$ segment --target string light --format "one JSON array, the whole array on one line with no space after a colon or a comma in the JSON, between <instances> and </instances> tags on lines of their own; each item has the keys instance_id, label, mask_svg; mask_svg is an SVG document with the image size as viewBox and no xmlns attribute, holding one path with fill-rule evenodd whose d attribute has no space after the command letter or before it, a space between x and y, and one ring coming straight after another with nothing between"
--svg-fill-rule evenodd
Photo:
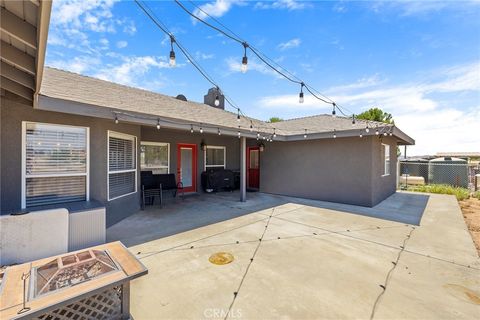
<instances>
[{"instance_id":1,"label":"string light","mask_svg":"<svg viewBox=\"0 0 480 320\"><path fill-rule=\"evenodd\" d=\"M250 132L254 131L253 130L253 126L254 125L250 124Z\"/></svg>"},{"instance_id":2,"label":"string light","mask_svg":"<svg viewBox=\"0 0 480 320\"><path fill-rule=\"evenodd\" d=\"M115 124L118 124L119 122L118 117L119 116L115 115L115 121L114 119Z\"/></svg>"},{"instance_id":3,"label":"string light","mask_svg":"<svg viewBox=\"0 0 480 320\"><path fill-rule=\"evenodd\" d=\"M160 125L160 119L157 119L157 125L156 126L157 130L160 130L161 126Z\"/></svg>"},{"instance_id":4,"label":"string light","mask_svg":"<svg viewBox=\"0 0 480 320\"><path fill-rule=\"evenodd\" d=\"M203 128L201 126L199 131L202 135L203 132Z\"/></svg>"},{"instance_id":5,"label":"string light","mask_svg":"<svg viewBox=\"0 0 480 320\"><path fill-rule=\"evenodd\" d=\"M307 137L307 129L303 129L305 130L304 134L303 138L304 137L305 140Z\"/></svg>"},{"instance_id":6,"label":"string light","mask_svg":"<svg viewBox=\"0 0 480 320\"><path fill-rule=\"evenodd\" d=\"M194 132L193 125L191 125L190 132L193 133Z\"/></svg>"},{"instance_id":7,"label":"string light","mask_svg":"<svg viewBox=\"0 0 480 320\"><path fill-rule=\"evenodd\" d=\"M247 52L248 44L245 42L242 43L242 44L244 48L244 55L242 59L241 71L242 73L246 73L248 68L248 59L246 54Z\"/></svg>"},{"instance_id":8,"label":"string light","mask_svg":"<svg viewBox=\"0 0 480 320\"><path fill-rule=\"evenodd\" d=\"M216 107L217 105L217 108L220 104L219 96L217 95L216 95L214 103Z\"/></svg>"},{"instance_id":9,"label":"string light","mask_svg":"<svg viewBox=\"0 0 480 320\"><path fill-rule=\"evenodd\" d=\"M169 63L171 67L175 67L176 63L176 59L174 50L173 46L175 42L175 39L173 35L170 35L171 46L170 57Z\"/></svg>"},{"instance_id":10,"label":"string light","mask_svg":"<svg viewBox=\"0 0 480 320\"><path fill-rule=\"evenodd\" d=\"M360 131L360 133L359 137L362 138L363 136L362 131Z\"/></svg>"},{"instance_id":11,"label":"string light","mask_svg":"<svg viewBox=\"0 0 480 320\"><path fill-rule=\"evenodd\" d=\"M219 128L218 129L218 134L220 137L221 133L221 132Z\"/></svg>"},{"instance_id":12,"label":"string light","mask_svg":"<svg viewBox=\"0 0 480 320\"><path fill-rule=\"evenodd\" d=\"M385 133L382 135L387 136L387 132L383 132Z\"/></svg>"},{"instance_id":13,"label":"string light","mask_svg":"<svg viewBox=\"0 0 480 320\"><path fill-rule=\"evenodd\" d=\"M336 129L334 129L333 132L333 138L335 139L337 137L336 133Z\"/></svg>"},{"instance_id":14,"label":"string light","mask_svg":"<svg viewBox=\"0 0 480 320\"><path fill-rule=\"evenodd\" d=\"M375 135L379 135L378 125L375 132Z\"/></svg>"},{"instance_id":15,"label":"string light","mask_svg":"<svg viewBox=\"0 0 480 320\"><path fill-rule=\"evenodd\" d=\"M299 103L302 103L300 104L304 103L304 95L303 90L304 84L302 81L301 85L301 89L299 95Z\"/></svg>"},{"instance_id":16,"label":"string light","mask_svg":"<svg viewBox=\"0 0 480 320\"><path fill-rule=\"evenodd\" d=\"M333 108L332 111L332 117L336 117L336 103L332 103Z\"/></svg>"},{"instance_id":17,"label":"string light","mask_svg":"<svg viewBox=\"0 0 480 320\"><path fill-rule=\"evenodd\" d=\"M365 131L367 132L365 133L369 133L370 129L369 130L368 122L367 122Z\"/></svg>"},{"instance_id":18,"label":"string light","mask_svg":"<svg viewBox=\"0 0 480 320\"><path fill-rule=\"evenodd\" d=\"M261 139L260 138L260 134L261 133L257 132L257 140Z\"/></svg>"},{"instance_id":19,"label":"string light","mask_svg":"<svg viewBox=\"0 0 480 320\"><path fill-rule=\"evenodd\" d=\"M237 109L237 122L241 121L240 120L240 109Z\"/></svg>"},{"instance_id":20,"label":"string light","mask_svg":"<svg viewBox=\"0 0 480 320\"><path fill-rule=\"evenodd\" d=\"M276 130L274 127L273 131L274 129L273 133L273 137L276 138Z\"/></svg>"},{"instance_id":21,"label":"string light","mask_svg":"<svg viewBox=\"0 0 480 320\"><path fill-rule=\"evenodd\" d=\"M354 113L352 116L352 125L355 125L356 122L355 115Z\"/></svg>"},{"instance_id":22,"label":"string light","mask_svg":"<svg viewBox=\"0 0 480 320\"><path fill-rule=\"evenodd\" d=\"M240 125L239 127L238 134L238 138L241 138Z\"/></svg>"}]
</instances>

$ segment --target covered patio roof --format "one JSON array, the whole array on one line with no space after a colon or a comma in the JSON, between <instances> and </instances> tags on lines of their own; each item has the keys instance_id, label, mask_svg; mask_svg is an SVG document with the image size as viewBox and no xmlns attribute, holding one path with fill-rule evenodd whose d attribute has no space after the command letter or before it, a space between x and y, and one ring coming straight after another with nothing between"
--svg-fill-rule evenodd
<instances>
[{"instance_id":1,"label":"covered patio roof","mask_svg":"<svg viewBox=\"0 0 480 320\"><path fill-rule=\"evenodd\" d=\"M334 131L337 137L345 137L358 136L361 130L363 136L374 135L377 128L381 133L391 132L397 139L399 144L414 144L414 140L396 127L384 123L369 121L370 132L364 132L368 122L358 119L354 125L350 118L322 115L293 119L275 123L269 123L256 119L242 116L239 120L236 113L212 107L205 104L189 101L184 101L168 96L136 88L126 86L53 68L45 68L38 109L111 119L117 118L121 121L153 126L159 121L163 127L190 131L193 125L197 131L200 127L207 133L217 133L219 129L223 134L235 136L240 132L243 137L256 138L258 132L261 136L272 137L275 132L275 141L289 141L304 140L305 129L307 134L307 139L314 139L331 138Z\"/></svg>"}]
</instances>

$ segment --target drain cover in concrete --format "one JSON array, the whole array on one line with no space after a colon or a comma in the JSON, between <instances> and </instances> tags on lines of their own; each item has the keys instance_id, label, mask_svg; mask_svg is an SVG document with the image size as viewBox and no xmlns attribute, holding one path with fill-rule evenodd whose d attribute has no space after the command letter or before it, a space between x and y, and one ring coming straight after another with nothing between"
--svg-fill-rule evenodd
<instances>
[{"instance_id":1,"label":"drain cover in concrete","mask_svg":"<svg viewBox=\"0 0 480 320\"><path fill-rule=\"evenodd\" d=\"M213 254L209 257L209 261L213 264L219 265L223 265L231 263L234 259L234 257L232 254L225 252L219 252Z\"/></svg>"}]
</instances>

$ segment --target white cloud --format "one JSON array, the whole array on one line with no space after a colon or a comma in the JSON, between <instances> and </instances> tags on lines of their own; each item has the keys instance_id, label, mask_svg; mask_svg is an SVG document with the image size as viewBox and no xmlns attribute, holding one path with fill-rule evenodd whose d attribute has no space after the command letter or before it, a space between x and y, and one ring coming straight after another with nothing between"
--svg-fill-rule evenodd
<instances>
[{"instance_id":1,"label":"white cloud","mask_svg":"<svg viewBox=\"0 0 480 320\"><path fill-rule=\"evenodd\" d=\"M470 10L471 8L475 8L480 5L480 1L476 0L452 1L440 1L430 0L426 1L412 0L404 0L402 1L373 1L369 3L372 10L377 13L381 13L387 10L394 10L403 16L415 16L428 14L432 12L438 12L447 9L461 11L465 13L472 13L478 16L478 12L474 10Z\"/></svg>"},{"instance_id":2,"label":"white cloud","mask_svg":"<svg viewBox=\"0 0 480 320\"><path fill-rule=\"evenodd\" d=\"M254 7L256 9L279 9L296 10L300 10L311 7L311 4L305 1L287 0L278 0L280 1L265 2L267 1L257 2Z\"/></svg>"},{"instance_id":3,"label":"white cloud","mask_svg":"<svg viewBox=\"0 0 480 320\"><path fill-rule=\"evenodd\" d=\"M363 78L353 83L330 88L325 91L333 100L350 109L362 111L372 107L379 107L392 114L398 127L416 140L416 145L409 148L409 155L418 155L434 153L441 151L480 151L480 99L473 100L475 105L467 105L459 98L465 94L478 94L480 90L480 61L468 64L440 69L423 76L421 80L397 85L390 84L378 75ZM315 99L306 92L304 104L298 104L298 93L288 95L268 96L260 100L260 106L267 109L283 110L287 112L293 110L319 112L326 108L329 110L329 106Z\"/></svg>"},{"instance_id":4,"label":"white cloud","mask_svg":"<svg viewBox=\"0 0 480 320\"><path fill-rule=\"evenodd\" d=\"M49 62L48 65L52 67L73 72L79 74L83 74L88 71L94 66L98 65L102 62L98 59L84 56L79 56L81 57L76 57L72 59L66 60L54 60Z\"/></svg>"},{"instance_id":5,"label":"white cloud","mask_svg":"<svg viewBox=\"0 0 480 320\"><path fill-rule=\"evenodd\" d=\"M129 42L125 41L121 40L123 41L118 41L116 44L117 48L123 48L127 47L128 43Z\"/></svg>"},{"instance_id":6,"label":"white cloud","mask_svg":"<svg viewBox=\"0 0 480 320\"><path fill-rule=\"evenodd\" d=\"M208 54L198 51L196 51L195 54L195 59L198 60L209 60L214 58L216 56L213 54Z\"/></svg>"},{"instance_id":7,"label":"white cloud","mask_svg":"<svg viewBox=\"0 0 480 320\"><path fill-rule=\"evenodd\" d=\"M108 64L102 67L94 76L101 79L134 87L140 87L147 88L149 85L139 80L144 80L144 76L153 69L161 69L170 68L169 64L164 57L144 56L138 57L123 57L121 64Z\"/></svg>"},{"instance_id":8,"label":"white cloud","mask_svg":"<svg viewBox=\"0 0 480 320\"><path fill-rule=\"evenodd\" d=\"M295 38L283 43L280 43L277 47L278 49L282 51L293 48L299 47L301 43L301 39L297 38Z\"/></svg>"},{"instance_id":9,"label":"white cloud","mask_svg":"<svg viewBox=\"0 0 480 320\"><path fill-rule=\"evenodd\" d=\"M231 9L233 5L238 4L242 4L244 1L234 0L216 0L213 2L204 4L199 6L200 9L196 8L192 13L204 20L208 19L208 15L217 18L221 17L227 13ZM192 22L195 23L198 21L192 17Z\"/></svg>"}]
</instances>

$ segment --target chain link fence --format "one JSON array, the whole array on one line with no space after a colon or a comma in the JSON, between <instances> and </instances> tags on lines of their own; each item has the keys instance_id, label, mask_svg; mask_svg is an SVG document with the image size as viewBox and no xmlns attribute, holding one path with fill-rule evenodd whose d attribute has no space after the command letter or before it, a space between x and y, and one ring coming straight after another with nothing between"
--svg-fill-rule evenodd
<instances>
[{"instance_id":1,"label":"chain link fence","mask_svg":"<svg viewBox=\"0 0 480 320\"><path fill-rule=\"evenodd\" d=\"M456 163L435 162L426 160L422 160L420 161L399 161L399 186L401 189L405 189L409 186L413 186L437 184L443 184L470 189L472 191L480 190L480 164Z\"/></svg>"}]
</instances>

